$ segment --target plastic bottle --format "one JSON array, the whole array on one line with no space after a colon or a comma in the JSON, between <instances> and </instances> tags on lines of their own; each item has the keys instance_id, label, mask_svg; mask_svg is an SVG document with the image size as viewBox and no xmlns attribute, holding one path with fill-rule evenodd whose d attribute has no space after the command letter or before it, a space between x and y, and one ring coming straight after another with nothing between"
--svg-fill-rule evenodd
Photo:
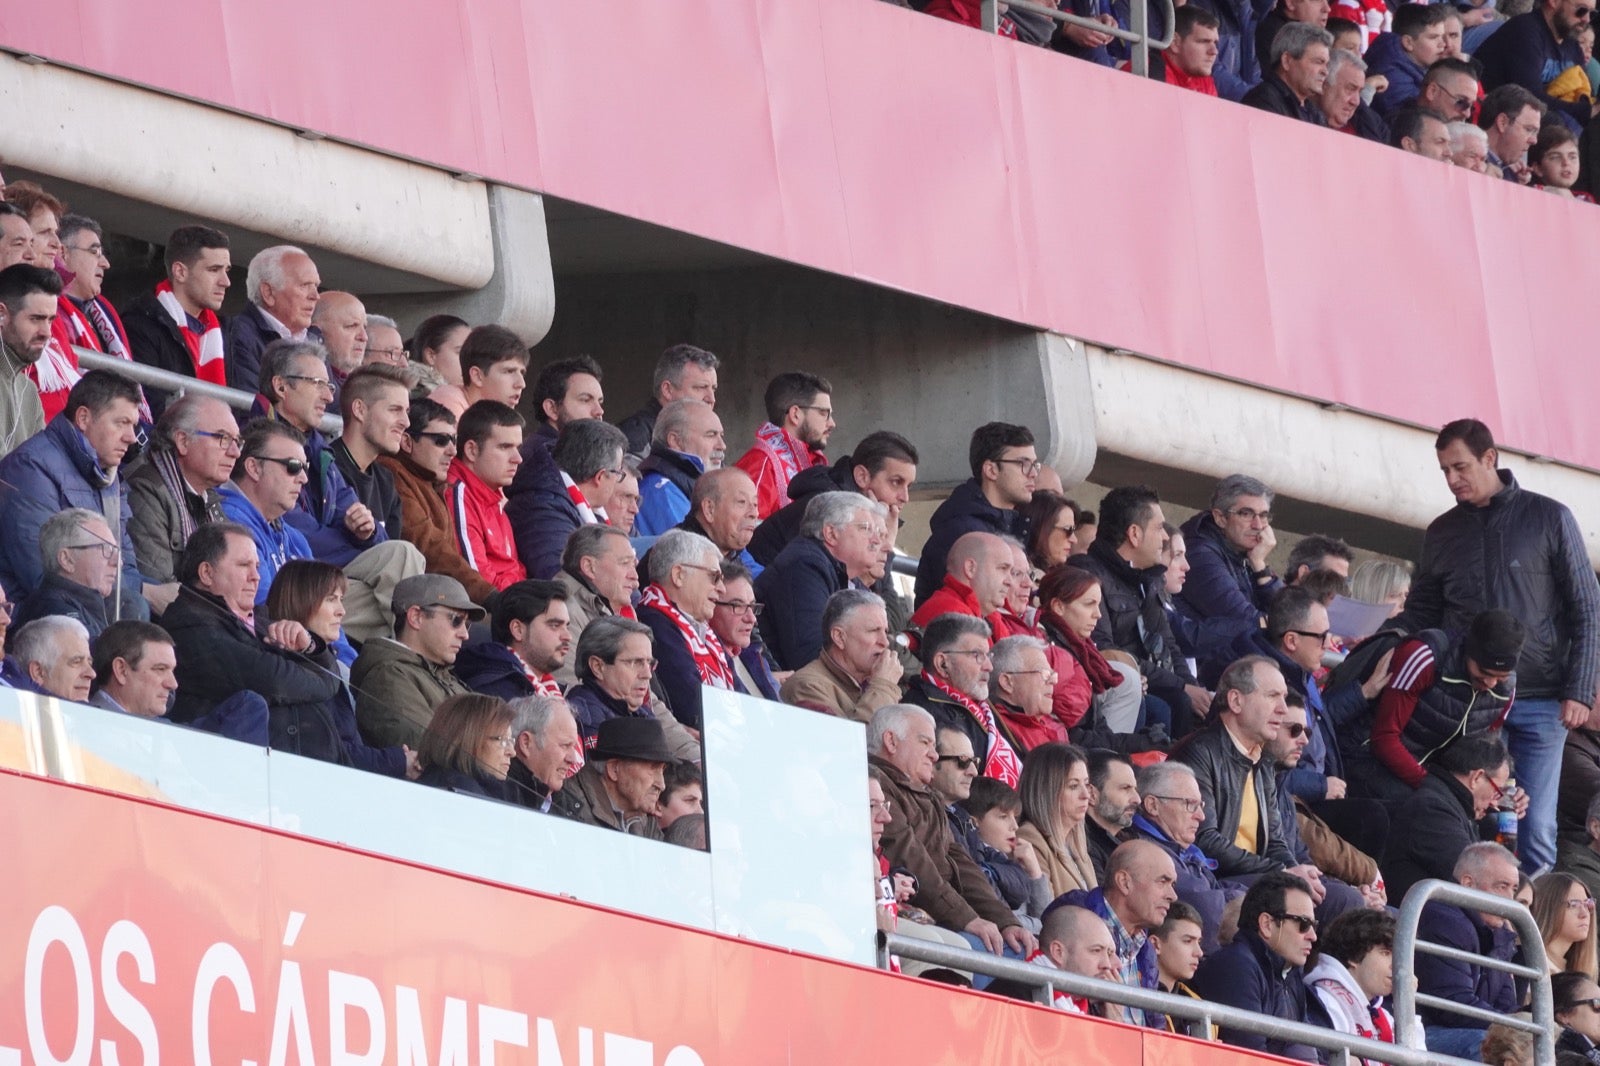
<instances>
[{"instance_id":1,"label":"plastic bottle","mask_svg":"<svg viewBox=\"0 0 1600 1066\"><path fill-rule=\"evenodd\" d=\"M1515 802L1517 791L1515 779L1508 779L1496 816L1496 830L1495 841L1515 853L1517 844L1518 830L1517 817L1515 811Z\"/></svg>"}]
</instances>

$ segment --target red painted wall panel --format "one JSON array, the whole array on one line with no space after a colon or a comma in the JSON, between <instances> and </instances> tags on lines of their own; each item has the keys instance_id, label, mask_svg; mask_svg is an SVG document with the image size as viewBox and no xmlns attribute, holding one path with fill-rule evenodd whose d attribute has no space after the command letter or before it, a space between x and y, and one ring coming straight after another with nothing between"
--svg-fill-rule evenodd
<instances>
[{"instance_id":1,"label":"red painted wall panel","mask_svg":"<svg viewBox=\"0 0 1600 1066\"><path fill-rule=\"evenodd\" d=\"M289 0L270 4L65 1L0 11L0 44L386 150L541 191L804 264L1278 389L1429 425L1470 413L1490 420L1507 444L1600 469L1600 430L1568 383L1583 378L1590 294L1600 290L1600 260L1581 251L1600 242L1600 212L1214 100L1204 99L867 0L621 1L603 9L548 0L419 0L390 4Z\"/></svg>"}]
</instances>

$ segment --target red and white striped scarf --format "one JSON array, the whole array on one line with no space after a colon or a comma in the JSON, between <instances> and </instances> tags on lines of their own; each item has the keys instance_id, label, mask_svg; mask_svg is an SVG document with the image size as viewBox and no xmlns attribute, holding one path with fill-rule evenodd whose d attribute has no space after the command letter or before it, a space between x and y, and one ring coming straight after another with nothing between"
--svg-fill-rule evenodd
<instances>
[{"instance_id":1,"label":"red and white striped scarf","mask_svg":"<svg viewBox=\"0 0 1600 1066\"><path fill-rule=\"evenodd\" d=\"M189 352L196 378L216 384L226 386L226 373L223 336L219 319L212 310L203 308L198 318L204 330L199 336L190 328L189 317L173 292L170 283L164 280L155 289L155 298L176 325Z\"/></svg>"},{"instance_id":2,"label":"red and white striped scarf","mask_svg":"<svg viewBox=\"0 0 1600 1066\"><path fill-rule=\"evenodd\" d=\"M610 524L608 517L603 509L596 509L591 507L582 491L571 477L564 471L559 471L569 498L579 511L581 520L585 524Z\"/></svg>"},{"instance_id":3,"label":"red and white striped scarf","mask_svg":"<svg viewBox=\"0 0 1600 1066\"><path fill-rule=\"evenodd\" d=\"M58 316L71 344L132 362L132 358L122 326L113 309L100 298L88 300L81 309L72 298L62 294L58 299ZM153 425L154 419L141 387L139 404L141 420Z\"/></svg>"},{"instance_id":4,"label":"red and white striped scarf","mask_svg":"<svg viewBox=\"0 0 1600 1066\"><path fill-rule=\"evenodd\" d=\"M778 506L782 507L791 502L787 486L799 472L826 461L820 454L808 448L781 427L766 421L755 433L754 448L770 457L782 471L782 478L776 486L779 500Z\"/></svg>"},{"instance_id":5,"label":"red and white striped scarf","mask_svg":"<svg viewBox=\"0 0 1600 1066\"><path fill-rule=\"evenodd\" d=\"M730 691L737 690L734 676L728 665L726 650L715 633L707 626L702 633L689 618L673 604L658 584L651 584L645 589L639 605L658 609L671 620L682 636L695 663L703 684Z\"/></svg>"},{"instance_id":6,"label":"red and white striped scarf","mask_svg":"<svg viewBox=\"0 0 1600 1066\"><path fill-rule=\"evenodd\" d=\"M525 676L534 688L536 696L561 697L563 694L559 684L552 675L537 672L513 649L509 649L517 660Z\"/></svg>"},{"instance_id":7,"label":"red and white striped scarf","mask_svg":"<svg viewBox=\"0 0 1600 1066\"><path fill-rule=\"evenodd\" d=\"M926 682L963 707L984 729L989 739L987 757L983 771L983 776L999 780L1016 789L1020 783L1021 761L1011 743L997 730L995 717L987 702L976 701L925 670L920 674Z\"/></svg>"}]
</instances>

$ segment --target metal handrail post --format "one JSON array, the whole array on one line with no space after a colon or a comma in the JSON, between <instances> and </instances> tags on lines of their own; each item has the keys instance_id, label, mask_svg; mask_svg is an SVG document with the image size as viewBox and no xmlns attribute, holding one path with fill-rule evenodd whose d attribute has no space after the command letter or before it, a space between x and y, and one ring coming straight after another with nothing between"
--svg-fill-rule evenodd
<instances>
[{"instance_id":1,"label":"metal handrail post","mask_svg":"<svg viewBox=\"0 0 1600 1066\"><path fill-rule=\"evenodd\" d=\"M1147 13L1140 5L1147 0L1134 0L1132 20L1136 29L1125 30L1117 26L1109 26L1099 21L1029 0L1007 0L1007 7L1047 16L1058 22L1094 30L1133 44L1145 46L1142 69L1137 65L1141 62L1139 49L1134 50L1134 72L1142 76L1148 75L1148 48L1164 49L1171 44L1175 19L1174 0L1161 0L1167 13L1167 30L1160 41L1150 40L1147 33ZM990 34L998 32L999 12L999 0L982 0L980 11L980 27Z\"/></svg>"},{"instance_id":2,"label":"metal handrail post","mask_svg":"<svg viewBox=\"0 0 1600 1066\"><path fill-rule=\"evenodd\" d=\"M1415 957L1419 951L1453 959L1463 956L1459 950L1418 940L1417 931L1422 911L1428 902L1440 902L1506 918L1516 929L1524 944L1542 945L1542 935L1528 910L1514 901L1439 879L1427 879L1414 885L1401 903L1394 941L1394 1000L1397 1041L1405 1042L1414 1036L1417 1004L1531 1031L1535 1037L1535 1066L1551 1066L1555 1062L1553 1001L1549 976L1545 972L1488 956L1470 956L1472 964L1530 978L1533 1022L1495 1014L1419 993L1415 986Z\"/></svg>"},{"instance_id":3,"label":"metal handrail post","mask_svg":"<svg viewBox=\"0 0 1600 1066\"><path fill-rule=\"evenodd\" d=\"M998 32L999 14L999 0L982 0L980 12L980 27L985 33L994 34Z\"/></svg>"},{"instance_id":4,"label":"metal handrail post","mask_svg":"<svg viewBox=\"0 0 1600 1066\"><path fill-rule=\"evenodd\" d=\"M1273 1039L1307 1045L1338 1055L1342 1053L1397 1066L1477 1066L1466 1060L1416 1049L1397 1043L1388 1043L1226 1005L1093 978L1005 958L967 948L889 934L880 934L880 943L892 954L962 971L1006 979L1033 989L1044 987L1103 1002L1138 1008L1212 1025L1252 1032Z\"/></svg>"}]
</instances>

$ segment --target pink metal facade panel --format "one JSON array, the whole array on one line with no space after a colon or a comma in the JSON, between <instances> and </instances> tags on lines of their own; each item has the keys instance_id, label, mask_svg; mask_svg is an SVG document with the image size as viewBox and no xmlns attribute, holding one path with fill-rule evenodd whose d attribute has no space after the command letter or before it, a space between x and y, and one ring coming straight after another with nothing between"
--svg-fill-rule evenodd
<instances>
[{"instance_id":1,"label":"pink metal facade panel","mask_svg":"<svg viewBox=\"0 0 1600 1066\"><path fill-rule=\"evenodd\" d=\"M619 2L605 9L537 0L414 0L393 4L284 0L271 4L64 1L46 8L11 5L0 13L0 45L585 204L803 264L1284 391L1426 425L1475 413L1515 447L1600 469L1600 427L1581 402L1590 295L1600 290L1600 259L1582 253L1600 242L1600 212L1002 40L870 0L760 0L736 6L701 0Z\"/></svg>"}]
</instances>

